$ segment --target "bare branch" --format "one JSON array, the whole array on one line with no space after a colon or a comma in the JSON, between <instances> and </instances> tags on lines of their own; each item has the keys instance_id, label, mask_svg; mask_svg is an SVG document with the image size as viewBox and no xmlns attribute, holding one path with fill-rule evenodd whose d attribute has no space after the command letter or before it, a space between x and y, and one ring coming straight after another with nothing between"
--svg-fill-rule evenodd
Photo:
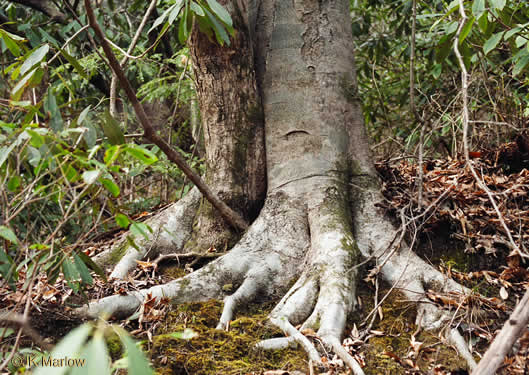
<instances>
[{"instance_id":1,"label":"bare branch","mask_svg":"<svg viewBox=\"0 0 529 375\"><path fill-rule=\"evenodd\" d=\"M529 255L523 252L522 251L515 242L492 193L483 180L477 173L470 159L469 154L468 136L469 120L468 97L468 89L469 85L468 80L468 72L464 63L464 61L459 49L459 37L464 26L464 25L468 19L465 12L463 0L459 0L459 9L461 17L461 20L454 39L454 49L461 71L462 90L463 140L464 154L467 166L471 172L479 187L486 193L511 244L514 249L512 253L528 259Z\"/></svg>"},{"instance_id":2,"label":"bare branch","mask_svg":"<svg viewBox=\"0 0 529 375\"><path fill-rule=\"evenodd\" d=\"M504 358L525 328L529 319L529 291L527 291L522 299L518 304L508 320L485 354L472 374L477 375L482 375L495 374L502 362ZM486 192L511 243L515 249L513 252L521 256L527 257L527 254L522 253L514 241L491 192L476 172L469 158L468 135L469 114L468 105L468 73L462 56L459 50L459 37L467 19L463 0L459 0L459 8L461 19L458 29L454 38L454 50L460 66L461 72L463 110L463 141L466 163L480 188Z\"/></svg>"},{"instance_id":3,"label":"bare branch","mask_svg":"<svg viewBox=\"0 0 529 375\"><path fill-rule=\"evenodd\" d=\"M477 375L495 374L502 363L504 358L509 352L513 345L523 332L526 327L529 320L529 289L520 301L500 332L496 337L472 374Z\"/></svg>"},{"instance_id":4,"label":"bare branch","mask_svg":"<svg viewBox=\"0 0 529 375\"><path fill-rule=\"evenodd\" d=\"M130 45L129 46L125 55L122 59L120 63L121 67L124 68L128 61L130 55L136 46L138 42L140 35L143 30L150 15L156 6L157 0L152 0L138 28ZM117 74L113 73L111 82L110 93L110 107L109 111L112 116L115 116L116 112L116 106L117 84Z\"/></svg>"}]
</instances>

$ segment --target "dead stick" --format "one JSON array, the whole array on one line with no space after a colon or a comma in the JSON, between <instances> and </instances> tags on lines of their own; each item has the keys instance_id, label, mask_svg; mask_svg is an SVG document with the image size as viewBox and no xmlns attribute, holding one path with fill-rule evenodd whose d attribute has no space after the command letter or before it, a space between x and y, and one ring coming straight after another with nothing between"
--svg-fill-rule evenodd
<instances>
[{"instance_id":1,"label":"dead stick","mask_svg":"<svg viewBox=\"0 0 529 375\"><path fill-rule=\"evenodd\" d=\"M515 342L523 332L526 327L529 320L529 289L525 294L520 302L519 302L500 332L495 338L476 368L472 373L472 375L482 375L495 374L497 369L498 369Z\"/></svg>"},{"instance_id":2,"label":"dead stick","mask_svg":"<svg viewBox=\"0 0 529 375\"><path fill-rule=\"evenodd\" d=\"M144 130L144 137L159 147L171 161L175 163L182 171L197 187L203 195L219 212L226 221L235 228L245 231L249 227L245 220L222 201L211 191L198 174L193 171L180 154L160 137L156 133L133 89L125 75L102 31L96 20L89 0L84 0L85 6L90 25L99 39L110 66L116 75L128 98L131 102L137 117Z\"/></svg>"},{"instance_id":3,"label":"dead stick","mask_svg":"<svg viewBox=\"0 0 529 375\"><path fill-rule=\"evenodd\" d=\"M27 319L22 315L11 312L5 313L0 316L0 321L5 322L5 324L21 328L23 332L32 339L34 343L35 343L45 350L51 350L51 345L46 342L39 333L34 330L30 325Z\"/></svg>"}]
</instances>

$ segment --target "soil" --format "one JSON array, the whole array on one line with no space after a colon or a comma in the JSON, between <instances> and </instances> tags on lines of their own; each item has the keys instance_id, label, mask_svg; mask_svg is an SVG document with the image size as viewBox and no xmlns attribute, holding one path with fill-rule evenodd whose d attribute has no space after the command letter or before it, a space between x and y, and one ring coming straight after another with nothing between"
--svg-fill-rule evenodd
<instances>
[{"instance_id":1,"label":"soil","mask_svg":"<svg viewBox=\"0 0 529 375\"><path fill-rule=\"evenodd\" d=\"M215 330L223 305L217 301L166 307L163 320L128 323L128 330L135 330L138 339L145 340L144 346L158 374L261 374L267 370L284 370L286 374L296 372L309 373L309 366L304 351L298 348L264 352L252 349L259 340L275 337L283 337L283 333L272 327L265 320L277 300L254 301L245 311L238 311L227 331ZM446 214L447 210L439 210L422 223L417 233L409 232L410 238L417 234L415 251L433 265L476 293L459 304L456 320L465 338L471 344L475 354L484 352L529 283L529 274L524 263L499 242L494 243L494 249L472 248L468 244L480 244L482 232L462 234L462 219ZM358 287L359 309L349 316L347 332L351 352L364 367L365 374L466 374L467 370L455 351L446 344L441 333L425 332L415 325L416 306L409 302L390 286L379 280L377 301L386 298L375 311L375 278L368 281L361 281ZM68 304L78 305L84 301L82 297L71 297L62 302L62 294L68 289L60 279L50 290L56 290L56 298L51 300L37 299L31 311L31 325L49 344L54 344L83 321L73 316ZM135 279L106 284L100 279L85 292L89 299L163 283L173 278L186 274L185 265L167 261L155 272L136 272ZM499 185L488 184L499 192L515 176L525 177L526 152L518 143L500 147L497 151L480 154L492 171L490 176L506 175L506 179L495 178ZM385 195L389 212L396 213L401 208L413 201L414 177L406 175L415 167L384 164L378 167L386 182ZM500 372L506 374L515 373L526 366L529 355L529 331L516 345ZM443 203L452 210L456 204L471 213L478 212L472 197L453 194ZM0 291L0 308L12 309L17 300L15 292L5 289ZM427 173L434 173L436 168L447 173L461 166L453 161L439 162L427 164ZM327 353L328 368L324 370L327 374L347 373L346 369L340 368L332 353ZM450 300L457 296L442 296L431 294L432 303L444 304L446 309L457 310ZM174 338L170 333L181 332L189 327L199 335L189 340ZM465 229L479 228L484 218L468 214ZM373 265L367 262L360 271L360 275L367 275ZM494 236L496 227L488 226L485 236ZM21 347L29 347L33 345L29 339L23 338ZM310 332L304 333L317 344L319 339ZM374 313L375 317L369 331L364 332ZM525 196L519 196L517 204L525 204ZM3 343L13 343L13 335Z\"/></svg>"}]
</instances>

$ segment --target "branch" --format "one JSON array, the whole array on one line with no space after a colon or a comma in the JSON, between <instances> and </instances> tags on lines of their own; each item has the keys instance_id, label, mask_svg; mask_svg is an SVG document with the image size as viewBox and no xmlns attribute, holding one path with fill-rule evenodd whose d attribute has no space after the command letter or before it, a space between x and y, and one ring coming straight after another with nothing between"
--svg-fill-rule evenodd
<instances>
[{"instance_id":1,"label":"branch","mask_svg":"<svg viewBox=\"0 0 529 375\"><path fill-rule=\"evenodd\" d=\"M97 22L89 0L84 0L86 10L90 25L99 39L102 47L108 59L108 62L118 79L128 98L131 102L137 117L144 130L144 137L159 147L171 161L175 163L182 171L197 187L203 195L219 212L226 221L235 228L242 230L247 230L248 225L244 219L218 198L204 182L200 176L192 170L183 157L173 148L160 137L156 133L134 91L124 73L101 29Z\"/></svg>"},{"instance_id":2,"label":"branch","mask_svg":"<svg viewBox=\"0 0 529 375\"><path fill-rule=\"evenodd\" d=\"M120 62L120 67L124 68L128 60L130 55L136 46L140 36L151 13L154 9L158 0L152 0L141 22L131 43L125 55ZM112 116L115 116L116 112L116 106L117 84L117 75L114 73L112 77L110 89L110 107L109 111Z\"/></svg>"},{"instance_id":3,"label":"branch","mask_svg":"<svg viewBox=\"0 0 529 375\"><path fill-rule=\"evenodd\" d=\"M476 375L495 374L502 363L504 358L512 347L515 342L523 332L529 320L529 289L519 302L500 332L495 338L476 368L471 374Z\"/></svg>"},{"instance_id":4,"label":"branch","mask_svg":"<svg viewBox=\"0 0 529 375\"><path fill-rule=\"evenodd\" d=\"M37 0L9 0L9 1L23 5L31 8L41 12L51 18L51 19L60 23L67 23L67 19L66 15L57 10L56 8L47 1Z\"/></svg>"},{"instance_id":5,"label":"branch","mask_svg":"<svg viewBox=\"0 0 529 375\"><path fill-rule=\"evenodd\" d=\"M464 157L465 155L466 164L477 183L477 184L487 195L509 240L510 243L514 249L511 254L515 254L525 258L529 258L529 255L523 252L522 251L515 242L492 193L481 178L478 175L469 157L468 132L469 117L468 100L468 73L462 56L459 50L459 37L464 26L464 25L468 19L465 12L463 0L459 0L459 9L461 17L461 21L454 38L454 49L461 71L462 93L463 135Z\"/></svg>"}]
</instances>

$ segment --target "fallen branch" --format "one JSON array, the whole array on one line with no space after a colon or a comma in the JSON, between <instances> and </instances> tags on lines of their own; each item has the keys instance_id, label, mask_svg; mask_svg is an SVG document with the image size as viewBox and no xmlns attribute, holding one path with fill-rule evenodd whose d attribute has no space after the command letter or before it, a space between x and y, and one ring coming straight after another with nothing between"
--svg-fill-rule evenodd
<instances>
[{"instance_id":1,"label":"fallen branch","mask_svg":"<svg viewBox=\"0 0 529 375\"><path fill-rule=\"evenodd\" d=\"M21 329L25 334L31 338L33 342L45 350L51 350L52 346L45 341L40 334L31 327L27 318L23 315L11 312L0 315L0 322L4 322L7 326L15 326Z\"/></svg>"},{"instance_id":2,"label":"fallen branch","mask_svg":"<svg viewBox=\"0 0 529 375\"><path fill-rule=\"evenodd\" d=\"M521 336L529 321L529 289L520 301L500 332L495 338L476 368L472 373L472 375L482 375L495 374L497 369L498 369L515 342Z\"/></svg>"}]
</instances>

